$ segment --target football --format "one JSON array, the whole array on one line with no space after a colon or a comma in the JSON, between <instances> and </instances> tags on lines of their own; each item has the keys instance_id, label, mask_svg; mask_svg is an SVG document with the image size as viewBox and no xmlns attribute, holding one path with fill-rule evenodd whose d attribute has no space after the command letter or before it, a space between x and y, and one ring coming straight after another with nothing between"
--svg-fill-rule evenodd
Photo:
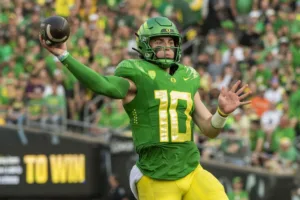
<instances>
[{"instance_id":1,"label":"football","mask_svg":"<svg viewBox=\"0 0 300 200\"><path fill-rule=\"evenodd\" d=\"M52 16L47 18L41 23L40 28L40 32L42 39L44 39L47 45L51 46L54 45L60 44L64 42L69 38L70 32L70 28L67 20L64 18L60 16Z\"/></svg>"}]
</instances>

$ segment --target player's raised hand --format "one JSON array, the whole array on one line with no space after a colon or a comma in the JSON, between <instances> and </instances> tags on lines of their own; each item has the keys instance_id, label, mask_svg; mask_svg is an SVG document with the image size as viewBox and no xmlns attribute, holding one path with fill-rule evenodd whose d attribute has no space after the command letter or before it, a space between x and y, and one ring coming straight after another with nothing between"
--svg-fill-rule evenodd
<instances>
[{"instance_id":1,"label":"player's raised hand","mask_svg":"<svg viewBox=\"0 0 300 200\"><path fill-rule=\"evenodd\" d=\"M42 46L48 50L48 51L56 56L62 55L67 49L67 47L66 42L59 44L51 46L49 46L44 42L46 41L42 39L41 35L39 35L39 39L41 43Z\"/></svg>"},{"instance_id":2,"label":"player's raised hand","mask_svg":"<svg viewBox=\"0 0 300 200\"><path fill-rule=\"evenodd\" d=\"M221 90L221 92L218 99L219 109L225 114L229 114L231 113L241 105L249 104L252 101L242 101L251 94L251 91L249 91L245 93L245 89L249 87L248 86L247 84L243 86L238 90L237 90L239 86L241 83L241 81L237 81L232 87L230 90L227 89L223 87Z\"/></svg>"}]
</instances>

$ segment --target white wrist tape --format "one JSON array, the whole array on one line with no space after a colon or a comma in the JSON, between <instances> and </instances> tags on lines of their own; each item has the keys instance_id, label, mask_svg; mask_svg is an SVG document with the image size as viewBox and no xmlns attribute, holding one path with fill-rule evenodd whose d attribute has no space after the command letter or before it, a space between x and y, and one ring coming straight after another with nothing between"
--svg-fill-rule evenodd
<instances>
[{"instance_id":1,"label":"white wrist tape","mask_svg":"<svg viewBox=\"0 0 300 200\"><path fill-rule=\"evenodd\" d=\"M217 111L212 117L211 119L211 123L212 127L217 128L215 129L220 129L224 127L226 123L227 117L222 117Z\"/></svg>"},{"instance_id":2,"label":"white wrist tape","mask_svg":"<svg viewBox=\"0 0 300 200\"><path fill-rule=\"evenodd\" d=\"M69 52L67 51L65 51L60 55L56 57L60 60L58 61L62 61L61 62L66 59L69 54Z\"/></svg>"}]
</instances>

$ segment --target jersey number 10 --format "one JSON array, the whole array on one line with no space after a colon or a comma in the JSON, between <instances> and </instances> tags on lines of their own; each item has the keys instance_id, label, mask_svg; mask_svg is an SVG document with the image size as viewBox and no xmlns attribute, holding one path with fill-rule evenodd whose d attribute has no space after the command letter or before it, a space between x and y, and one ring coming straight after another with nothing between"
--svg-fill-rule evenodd
<instances>
[{"instance_id":1,"label":"jersey number 10","mask_svg":"<svg viewBox=\"0 0 300 200\"><path fill-rule=\"evenodd\" d=\"M191 141L191 117L190 112L193 106L193 102L191 97L191 93L174 91L170 91L170 100L169 102L168 94L167 90L154 90L155 99L160 99L159 112L159 124L160 138L160 142L169 142L169 122L171 123L170 127L171 131L170 130L171 136L171 142L180 142ZM177 110L178 100L184 100L187 102L187 106L185 112L184 112L187 118L185 122L186 132L180 133L179 130L179 126Z\"/></svg>"}]
</instances>

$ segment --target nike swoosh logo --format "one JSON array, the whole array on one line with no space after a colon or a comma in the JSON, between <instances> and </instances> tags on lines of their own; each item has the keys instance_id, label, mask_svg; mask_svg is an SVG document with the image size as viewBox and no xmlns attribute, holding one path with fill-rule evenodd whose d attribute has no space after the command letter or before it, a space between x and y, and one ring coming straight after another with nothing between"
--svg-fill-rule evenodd
<instances>
[{"instance_id":1,"label":"nike swoosh logo","mask_svg":"<svg viewBox=\"0 0 300 200\"><path fill-rule=\"evenodd\" d=\"M186 81L190 79L191 78L187 77L189 78L183 78L185 82Z\"/></svg>"}]
</instances>

